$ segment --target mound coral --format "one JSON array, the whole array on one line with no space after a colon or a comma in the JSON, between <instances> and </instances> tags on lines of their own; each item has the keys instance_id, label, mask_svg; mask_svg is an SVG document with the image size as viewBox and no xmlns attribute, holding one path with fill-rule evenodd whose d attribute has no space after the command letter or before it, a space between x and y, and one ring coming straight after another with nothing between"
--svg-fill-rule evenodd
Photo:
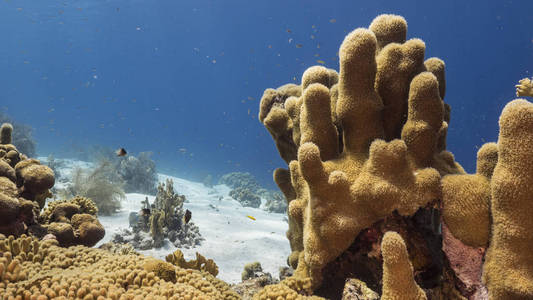
<instances>
[{"instance_id":1,"label":"mound coral","mask_svg":"<svg viewBox=\"0 0 533 300\"><path fill-rule=\"evenodd\" d=\"M177 299L239 299L238 295L229 289L228 285L206 272L180 268L163 261L136 255L118 255L99 249L88 248L83 246L75 246L64 249L57 246L55 240L39 241L31 237L21 236L18 240L11 237L0 240L0 294L6 298L17 297L32 299Z\"/></svg>"},{"instance_id":2,"label":"mound coral","mask_svg":"<svg viewBox=\"0 0 533 300\"><path fill-rule=\"evenodd\" d=\"M40 164L38 160L28 158L19 152L16 147L12 144L13 127L9 124L3 124L0 129L0 167L0 233L9 235L11 234L17 236L27 232L37 225L37 219L40 210L44 205L46 198L51 196L49 189L53 187L55 180L53 172L49 167Z\"/></svg>"},{"instance_id":3,"label":"mound coral","mask_svg":"<svg viewBox=\"0 0 533 300\"><path fill-rule=\"evenodd\" d=\"M40 217L41 222L47 230L47 232L53 234L61 246L82 245L92 247L105 236L105 230L96 217L98 210L96 206L92 200L84 197L77 196L69 200L60 200L49 202L47 206Z\"/></svg>"},{"instance_id":4,"label":"mound coral","mask_svg":"<svg viewBox=\"0 0 533 300\"><path fill-rule=\"evenodd\" d=\"M506 106L500 119L501 132L498 142L484 145L478 153L477 174L467 174L446 149L446 138L451 108L443 100L445 93L445 63L436 57L424 60L425 44L419 39L406 40L407 24L401 16L380 15L368 27L356 29L346 36L339 50L340 72L314 65L303 73L300 85L289 84L265 91L261 100L259 118L272 136L279 152L290 168L274 170L274 180L289 202L289 229L287 234L292 250L287 262L296 270L293 276L265 289L257 295L258 299L272 299L278 296L303 297L313 294L340 299L344 279L359 278L386 299L423 299L427 298L464 299L488 299L480 277L483 257L487 249L484 278L491 299L528 299L533 297L533 258L528 247L533 244L527 229L533 226L527 215L533 207L526 200L532 193L531 165L533 126L532 103L517 99ZM298 282L301 286L294 288L289 282Z\"/></svg>"}]
</instances>

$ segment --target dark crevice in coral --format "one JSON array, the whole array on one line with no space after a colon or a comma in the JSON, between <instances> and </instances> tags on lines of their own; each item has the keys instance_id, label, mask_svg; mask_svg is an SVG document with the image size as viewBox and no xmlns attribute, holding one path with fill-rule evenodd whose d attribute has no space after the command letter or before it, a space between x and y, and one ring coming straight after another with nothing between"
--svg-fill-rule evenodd
<instances>
[{"instance_id":1,"label":"dark crevice in coral","mask_svg":"<svg viewBox=\"0 0 533 300\"><path fill-rule=\"evenodd\" d=\"M388 231L398 232L406 242L415 273L415 278L420 287L427 290L436 288L441 284L443 267L442 237L439 231L439 226L434 225L440 218L438 211L432 203L426 207L419 209L415 215L408 217L402 217L396 211L386 218L374 224L369 228L361 232L349 248L335 260L327 265L323 270L323 283L314 293L328 299L342 299L342 292L344 284L348 279L355 278L364 282L371 289L381 295L382 279L382 260L380 246L383 235Z\"/></svg>"}]
</instances>

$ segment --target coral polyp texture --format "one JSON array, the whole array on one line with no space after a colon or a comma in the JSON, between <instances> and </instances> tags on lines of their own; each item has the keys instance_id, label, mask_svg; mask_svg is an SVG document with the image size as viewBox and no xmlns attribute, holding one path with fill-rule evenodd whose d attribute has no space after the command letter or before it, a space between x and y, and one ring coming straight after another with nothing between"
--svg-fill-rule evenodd
<instances>
[{"instance_id":1,"label":"coral polyp texture","mask_svg":"<svg viewBox=\"0 0 533 300\"><path fill-rule=\"evenodd\" d=\"M533 104L523 99L518 99L507 104L503 110L499 121L500 131L498 142L498 159L490 182L492 225L492 236L485 260L484 273L484 279L491 299L533 299L533 252L531 248L533 244L533 237L531 230L533 223L531 216L533 205L532 197L533 193L533 167L532 163L533 155Z\"/></svg>"},{"instance_id":2,"label":"coral polyp texture","mask_svg":"<svg viewBox=\"0 0 533 300\"><path fill-rule=\"evenodd\" d=\"M384 300L414 299L421 300L426 300L427 298L423 290L418 286L413 277L413 268L409 259L405 243L400 235L395 232L387 232L383 237L381 248L384 262L383 267L384 274L383 275L383 293L381 299Z\"/></svg>"},{"instance_id":3,"label":"coral polyp texture","mask_svg":"<svg viewBox=\"0 0 533 300\"><path fill-rule=\"evenodd\" d=\"M49 189L53 187L55 180L53 171L49 167L40 164L38 160L29 158L25 155L19 152L16 147L12 144L13 126L7 123L3 123L0 129L0 233L8 235L13 235L18 236L27 232L37 225L37 218L42 207L44 207L46 198L51 196Z\"/></svg>"},{"instance_id":4,"label":"coral polyp texture","mask_svg":"<svg viewBox=\"0 0 533 300\"><path fill-rule=\"evenodd\" d=\"M261 292L258 299L272 299L273 295L296 295L306 297L312 294L334 299L340 298L345 280L353 278L362 280L385 299L487 299L487 288L493 299L528 299L533 297L533 257L530 250L533 242L527 229L533 226L526 216L532 207L527 195L533 195L531 163L533 129L531 103L518 99L506 107L500 120L501 131L498 143L488 143L479 150L477 174L467 174L446 148L446 137L452 108L443 101L445 94L445 63L437 57L425 59L425 43L419 39L407 39L407 23L401 16L381 14L367 28L359 28L347 34L339 49L339 72L320 66L312 66L303 73L300 85L290 84L265 91L261 100L259 118L273 138L280 154L289 168L274 170L274 180L289 202L288 212L289 228L287 235L292 251L287 262L296 270L290 282L308 282L305 289L292 289L287 279ZM481 281L482 260L486 249L485 285Z\"/></svg>"},{"instance_id":5,"label":"coral polyp texture","mask_svg":"<svg viewBox=\"0 0 533 300\"><path fill-rule=\"evenodd\" d=\"M288 260L293 267L305 265L306 274L297 275L311 278L314 287L318 287L322 281L324 267L344 252L362 231L396 211L402 216L412 216L420 208L430 205L440 197L440 175L464 172L444 148L447 123L447 110L443 101L444 63L435 57L424 61L425 44L419 39L406 40L406 22L399 16L383 15L375 19L369 29L358 28L347 35L339 49L340 73L316 65L304 72L301 86L289 89L285 86L277 90L267 89L261 101L260 118L275 140L281 155L289 164L289 170L277 169L273 177L289 200L289 238L293 252Z\"/></svg>"},{"instance_id":6,"label":"coral polyp texture","mask_svg":"<svg viewBox=\"0 0 533 300\"><path fill-rule=\"evenodd\" d=\"M164 261L138 255L118 255L104 250L78 246L66 248L58 247L56 240L40 241L24 235L17 239L12 237L0 239L0 294L6 299L50 299L214 299L239 299L238 295L225 283L206 272L180 268Z\"/></svg>"}]
</instances>

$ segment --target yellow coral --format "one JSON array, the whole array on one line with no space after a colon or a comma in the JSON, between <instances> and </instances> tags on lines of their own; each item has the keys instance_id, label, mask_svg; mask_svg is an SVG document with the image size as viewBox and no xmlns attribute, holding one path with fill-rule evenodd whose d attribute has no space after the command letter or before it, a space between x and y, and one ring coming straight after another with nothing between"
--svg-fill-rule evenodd
<instances>
[{"instance_id":1,"label":"yellow coral","mask_svg":"<svg viewBox=\"0 0 533 300\"><path fill-rule=\"evenodd\" d=\"M448 175L442 179L443 205L442 213L444 221L450 230L454 237L460 240L465 244L474 247L487 247L489 240L490 225L489 214L489 206L491 197L490 192L490 181L495 166L498 159L498 152L496 144L492 143L487 143L481 147L478 152L477 165L477 174Z\"/></svg>"},{"instance_id":2,"label":"yellow coral","mask_svg":"<svg viewBox=\"0 0 533 300\"><path fill-rule=\"evenodd\" d=\"M78 207L78 213L83 213L92 215L96 216L98 209L95 204L91 199L85 197L77 196L70 199L57 200L49 202L47 206L43 211L39 217L45 222L49 222L53 221L58 218L64 217L67 214L63 211L65 206L69 207L74 206ZM69 218L73 215L71 215L67 218Z\"/></svg>"},{"instance_id":3,"label":"yellow coral","mask_svg":"<svg viewBox=\"0 0 533 300\"><path fill-rule=\"evenodd\" d=\"M526 96L533 97L533 81L529 78L524 78L519 81L519 83L515 86L516 88L516 95L519 97L524 97Z\"/></svg>"},{"instance_id":4,"label":"yellow coral","mask_svg":"<svg viewBox=\"0 0 533 300\"><path fill-rule=\"evenodd\" d=\"M449 109L442 100L444 93L444 64L440 59L432 58L424 62L425 44L419 39L405 40L407 25L402 17L391 15L383 15L376 18L369 29L359 28L347 35L339 49L340 69L337 83L332 85L325 69L316 67L309 68L302 77L301 96L284 97L279 91L268 89L265 93L261 103L260 119L273 137L282 157L289 165L289 170L277 169L273 177L289 202L289 230L286 234L290 241L292 252L288 260L290 265L298 268L295 275L302 279L310 276L314 289L322 280L322 268L346 250L361 231L397 210L403 216L411 216L421 207L441 197L440 176L463 172L450 153L444 150Z\"/></svg>"},{"instance_id":5,"label":"yellow coral","mask_svg":"<svg viewBox=\"0 0 533 300\"><path fill-rule=\"evenodd\" d=\"M116 255L103 250L78 246L63 248L59 247L52 241L40 242L32 238L24 236L18 239L12 237L0 241L0 270L3 278L0 284L0 294L6 298L15 297L29 298L49 297L45 299L58 297L84 299L214 299L239 299L238 295L230 289L228 285L207 273L177 267L159 260L135 255Z\"/></svg>"},{"instance_id":6,"label":"yellow coral","mask_svg":"<svg viewBox=\"0 0 533 300\"><path fill-rule=\"evenodd\" d=\"M531 248L533 244L533 236L531 232L533 221L531 214L533 210L533 202L531 198L533 194L533 169L531 163L533 159L533 104L523 99L518 99L507 104L503 110L499 120L500 130L498 141L498 160L493 173L491 183L491 193L492 235L485 261L484 270L484 280L488 288L490 298L500 300L523 299L533 299L533 252Z\"/></svg>"},{"instance_id":7,"label":"yellow coral","mask_svg":"<svg viewBox=\"0 0 533 300\"><path fill-rule=\"evenodd\" d=\"M196 251L196 260L185 261L183 253L178 248L175 252L166 256L166 261L171 263L182 268L188 269L192 269L200 271L204 271L209 273L214 276L217 276L219 271L217 266L215 262L211 259L207 259Z\"/></svg>"},{"instance_id":8,"label":"yellow coral","mask_svg":"<svg viewBox=\"0 0 533 300\"><path fill-rule=\"evenodd\" d=\"M381 248L383 259L383 287L382 300L402 300L406 299L415 300L419 299L423 300L427 299L425 293L416 283L414 279L413 268L409 259L406 246L401 236L395 232L387 232L383 237Z\"/></svg>"}]
</instances>

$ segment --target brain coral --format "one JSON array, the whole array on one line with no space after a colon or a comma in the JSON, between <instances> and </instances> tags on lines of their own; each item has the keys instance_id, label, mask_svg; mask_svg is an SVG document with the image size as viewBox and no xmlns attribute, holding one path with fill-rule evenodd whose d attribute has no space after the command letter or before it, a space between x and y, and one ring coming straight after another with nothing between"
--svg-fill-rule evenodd
<instances>
[{"instance_id":1,"label":"brain coral","mask_svg":"<svg viewBox=\"0 0 533 300\"><path fill-rule=\"evenodd\" d=\"M287 234L292 251L288 262L297 269L295 276L299 278L311 278L313 289L321 285L323 267L334 260L350 246L361 231L397 211L402 216L412 216L420 208L431 204L441 198L440 180L442 175L465 173L460 165L455 162L452 154L445 150L450 107L444 103L444 63L438 57L424 60L425 44L419 39L406 40L407 24L402 17L391 15L380 15L371 23L370 29L358 28L346 36L339 50L340 73L316 65L303 73L300 86L286 85L276 89L267 89L261 100L259 118L271 134L282 157L289 165L289 169L279 169L274 172L274 179L289 201L289 230Z\"/></svg>"},{"instance_id":2,"label":"brain coral","mask_svg":"<svg viewBox=\"0 0 533 300\"><path fill-rule=\"evenodd\" d=\"M77 246L66 248L57 247L55 240L40 241L24 235L17 239L11 238L0 240L0 294L7 299L11 297L21 297L25 299L186 299L238 299L238 295L229 289L228 285L208 273L189 269L183 269L162 261L135 255L117 255L104 250Z\"/></svg>"}]
</instances>

